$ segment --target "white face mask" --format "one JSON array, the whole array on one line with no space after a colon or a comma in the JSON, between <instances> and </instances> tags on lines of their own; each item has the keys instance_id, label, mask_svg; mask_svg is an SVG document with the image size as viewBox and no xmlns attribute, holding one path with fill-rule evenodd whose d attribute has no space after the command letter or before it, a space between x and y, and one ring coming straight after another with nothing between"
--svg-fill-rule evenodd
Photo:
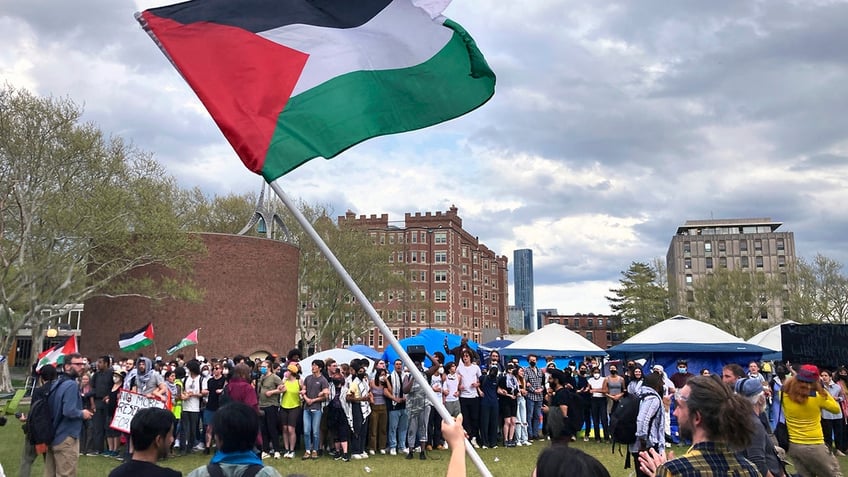
<instances>
[{"instance_id":1,"label":"white face mask","mask_svg":"<svg viewBox=\"0 0 848 477\"><path fill-rule=\"evenodd\" d=\"M203 377L208 377L210 373L209 372L208 370L203 370L201 374L202 374Z\"/></svg>"},{"instance_id":2,"label":"white face mask","mask_svg":"<svg viewBox=\"0 0 848 477\"><path fill-rule=\"evenodd\" d=\"M222 370L222 374L226 376L227 375L229 374L229 370L226 368Z\"/></svg>"},{"instance_id":3,"label":"white face mask","mask_svg":"<svg viewBox=\"0 0 848 477\"><path fill-rule=\"evenodd\" d=\"M600 378L600 374L599 373L595 373L594 375L593 373L593 377L596 379Z\"/></svg>"},{"instance_id":4,"label":"white face mask","mask_svg":"<svg viewBox=\"0 0 848 477\"><path fill-rule=\"evenodd\" d=\"M444 374L444 368L442 367L441 366L438 370L438 374Z\"/></svg>"}]
</instances>

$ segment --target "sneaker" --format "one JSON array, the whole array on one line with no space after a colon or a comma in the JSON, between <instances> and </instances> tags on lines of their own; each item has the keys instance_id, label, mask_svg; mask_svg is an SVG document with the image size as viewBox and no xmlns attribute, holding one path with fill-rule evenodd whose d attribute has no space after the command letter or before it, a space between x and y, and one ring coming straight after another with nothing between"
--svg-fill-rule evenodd
<instances>
[{"instance_id":1,"label":"sneaker","mask_svg":"<svg viewBox=\"0 0 848 477\"><path fill-rule=\"evenodd\" d=\"M373 455L375 455L375 450L371 449L369 449L368 454Z\"/></svg>"},{"instance_id":2,"label":"sneaker","mask_svg":"<svg viewBox=\"0 0 848 477\"><path fill-rule=\"evenodd\" d=\"M340 454L335 457L334 456L334 460L339 461L345 459L345 456L342 454Z\"/></svg>"},{"instance_id":3,"label":"sneaker","mask_svg":"<svg viewBox=\"0 0 848 477\"><path fill-rule=\"evenodd\" d=\"M386 451L385 449L381 449L380 452L381 455L386 455Z\"/></svg>"},{"instance_id":4,"label":"sneaker","mask_svg":"<svg viewBox=\"0 0 848 477\"><path fill-rule=\"evenodd\" d=\"M409 448L406 447L402 449L402 453L405 454L409 453Z\"/></svg>"},{"instance_id":5,"label":"sneaker","mask_svg":"<svg viewBox=\"0 0 848 477\"><path fill-rule=\"evenodd\" d=\"M413 459L413 453L409 452L411 453L407 453L405 457L406 460L410 460Z\"/></svg>"},{"instance_id":6,"label":"sneaker","mask_svg":"<svg viewBox=\"0 0 848 477\"><path fill-rule=\"evenodd\" d=\"M302 456L302 460L306 460L310 459L310 451L305 451L304 455Z\"/></svg>"},{"instance_id":7,"label":"sneaker","mask_svg":"<svg viewBox=\"0 0 848 477\"><path fill-rule=\"evenodd\" d=\"M365 452L364 452L360 454L362 459L368 459L369 457L369 455Z\"/></svg>"},{"instance_id":8,"label":"sneaker","mask_svg":"<svg viewBox=\"0 0 848 477\"><path fill-rule=\"evenodd\" d=\"M85 453L86 456L96 456L100 455L100 453L96 451L90 451Z\"/></svg>"},{"instance_id":9,"label":"sneaker","mask_svg":"<svg viewBox=\"0 0 848 477\"><path fill-rule=\"evenodd\" d=\"M268 453L263 451L261 454L261 459L267 459L271 457L271 454Z\"/></svg>"},{"instance_id":10,"label":"sneaker","mask_svg":"<svg viewBox=\"0 0 848 477\"><path fill-rule=\"evenodd\" d=\"M480 448L480 446L478 445L476 437L475 437L471 439L471 443L474 448Z\"/></svg>"},{"instance_id":11,"label":"sneaker","mask_svg":"<svg viewBox=\"0 0 848 477\"><path fill-rule=\"evenodd\" d=\"M317 451L312 451L311 455L311 459L313 459L314 460L319 458L319 455Z\"/></svg>"},{"instance_id":12,"label":"sneaker","mask_svg":"<svg viewBox=\"0 0 848 477\"><path fill-rule=\"evenodd\" d=\"M839 450L835 450L834 453L835 456L841 457L845 457L846 455L846 454Z\"/></svg>"},{"instance_id":13,"label":"sneaker","mask_svg":"<svg viewBox=\"0 0 848 477\"><path fill-rule=\"evenodd\" d=\"M279 460L281 457L281 455L279 451L275 451L273 455L273 458L277 460Z\"/></svg>"},{"instance_id":14,"label":"sneaker","mask_svg":"<svg viewBox=\"0 0 848 477\"><path fill-rule=\"evenodd\" d=\"M420 452L419 457L420 460L426 460L427 458L425 452Z\"/></svg>"},{"instance_id":15,"label":"sneaker","mask_svg":"<svg viewBox=\"0 0 848 477\"><path fill-rule=\"evenodd\" d=\"M482 449L486 449L490 448L488 446L484 444L483 446L482 444Z\"/></svg>"},{"instance_id":16,"label":"sneaker","mask_svg":"<svg viewBox=\"0 0 848 477\"><path fill-rule=\"evenodd\" d=\"M393 448L389 450L389 454L393 456L396 456L397 454L397 450L394 448Z\"/></svg>"},{"instance_id":17,"label":"sneaker","mask_svg":"<svg viewBox=\"0 0 848 477\"><path fill-rule=\"evenodd\" d=\"M357 460L361 460L363 458L362 455L363 454L353 454L351 457L352 459Z\"/></svg>"},{"instance_id":18,"label":"sneaker","mask_svg":"<svg viewBox=\"0 0 848 477\"><path fill-rule=\"evenodd\" d=\"M428 451L432 451L433 449L432 445L428 444L426 446L426 450Z\"/></svg>"}]
</instances>

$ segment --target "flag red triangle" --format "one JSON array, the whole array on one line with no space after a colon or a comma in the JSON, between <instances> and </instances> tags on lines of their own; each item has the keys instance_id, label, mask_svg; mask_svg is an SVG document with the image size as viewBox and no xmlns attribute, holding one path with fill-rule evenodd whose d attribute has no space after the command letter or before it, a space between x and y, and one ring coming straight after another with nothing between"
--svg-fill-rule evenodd
<instances>
[{"instance_id":1,"label":"flag red triangle","mask_svg":"<svg viewBox=\"0 0 848 477\"><path fill-rule=\"evenodd\" d=\"M169 19L162 18L145 11L142 15L173 63L195 91L241 159L250 170L259 173L263 166L269 145L277 124L277 118L285 106L300 76L308 57L305 53L280 45L251 32L239 28L207 22L194 23L185 25Z\"/></svg>"}]
</instances>

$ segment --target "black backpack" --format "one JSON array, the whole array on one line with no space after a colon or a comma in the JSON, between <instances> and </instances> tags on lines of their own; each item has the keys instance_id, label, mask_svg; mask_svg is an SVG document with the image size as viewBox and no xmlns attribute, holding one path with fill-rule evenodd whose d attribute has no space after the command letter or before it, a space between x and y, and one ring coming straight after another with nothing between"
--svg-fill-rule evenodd
<instances>
[{"instance_id":1,"label":"black backpack","mask_svg":"<svg viewBox=\"0 0 848 477\"><path fill-rule=\"evenodd\" d=\"M244 470L240 477L255 477L265 466L258 464L251 464ZM206 468L208 473L210 477L224 477L224 474L221 465L216 463L217 464L207 464Z\"/></svg>"},{"instance_id":2,"label":"black backpack","mask_svg":"<svg viewBox=\"0 0 848 477\"><path fill-rule=\"evenodd\" d=\"M57 388L63 384L66 380L61 380L45 384L46 388L43 397L33 402L27 417L27 428L30 444L34 445L43 444L50 445L55 437L55 431L53 423L53 416L49 406L49 397Z\"/></svg>"},{"instance_id":3,"label":"black backpack","mask_svg":"<svg viewBox=\"0 0 848 477\"><path fill-rule=\"evenodd\" d=\"M636 435L637 421L641 398L628 393L618 401L617 407L611 415L609 421L610 433L612 440L614 446L616 443L629 445L636 442Z\"/></svg>"}]
</instances>

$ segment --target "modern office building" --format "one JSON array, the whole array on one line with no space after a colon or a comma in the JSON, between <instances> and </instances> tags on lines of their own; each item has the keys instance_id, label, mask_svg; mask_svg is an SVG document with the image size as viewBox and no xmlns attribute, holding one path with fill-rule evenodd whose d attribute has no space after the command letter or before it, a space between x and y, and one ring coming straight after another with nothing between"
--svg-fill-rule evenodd
<instances>
[{"instance_id":1,"label":"modern office building","mask_svg":"<svg viewBox=\"0 0 848 477\"><path fill-rule=\"evenodd\" d=\"M543 309L536 309L536 318L537 328L543 327L546 322L545 317L552 315L558 315L558 309L545 308Z\"/></svg>"},{"instance_id":2,"label":"modern office building","mask_svg":"<svg viewBox=\"0 0 848 477\"><path fill-rule=\"evenodd\" d=\"M514 277L515 305L524 311L524 328L531 331L536 331L538 328L538 323L535 315L534 304L534 293L532 249L520 249L514 251Z\"/></svg>"},{"instance_id":3,"label":"modern office building","mask_svg":"<svg viewBox=\"0 0 848 477\"><path fill-rule=\"evenodd\" d=\"M508 329L508 257L497 255L463 227L456 207L452 206L447 212L406 213L403 223L389 223L388 214L364 216L349 211L338 219L338 223L366 228L377 243L396 248L391 261L398 268L403 267L408 273L411 295L379 298L372 303L398 340L416 335L423 329L434 328L467 337L476 342L506 333ZM381 351L388 345L375 327L363 336L363 343Z\"/></svg>"},{"instance_id":4,"label":"modern office building","mask_svg":"<svg viewBox=\"0 0 848 477\"><path fill-rule=\"evenodd\" d=\"M508 308L508 325L511 330L524 330L524 310L511 304Z\"/></svg>"},{"instance_id":5,"label":"modern office building","mask_svg":"<svg viewBox=\"0 0 848 477\"><path fill-rule=\"evenodd\" d=\"M777 231L782 224L768 218L689 220L679 227L672 239L667 254L667 268L672 314L682 314L694 317L694 283L720 268L747 270L753 273L762 272L768 277L784 274L796 256L793 232ZM783 321L783 306L776 302L760 317L771 322Z\"/></svg>"}]
</instances>

